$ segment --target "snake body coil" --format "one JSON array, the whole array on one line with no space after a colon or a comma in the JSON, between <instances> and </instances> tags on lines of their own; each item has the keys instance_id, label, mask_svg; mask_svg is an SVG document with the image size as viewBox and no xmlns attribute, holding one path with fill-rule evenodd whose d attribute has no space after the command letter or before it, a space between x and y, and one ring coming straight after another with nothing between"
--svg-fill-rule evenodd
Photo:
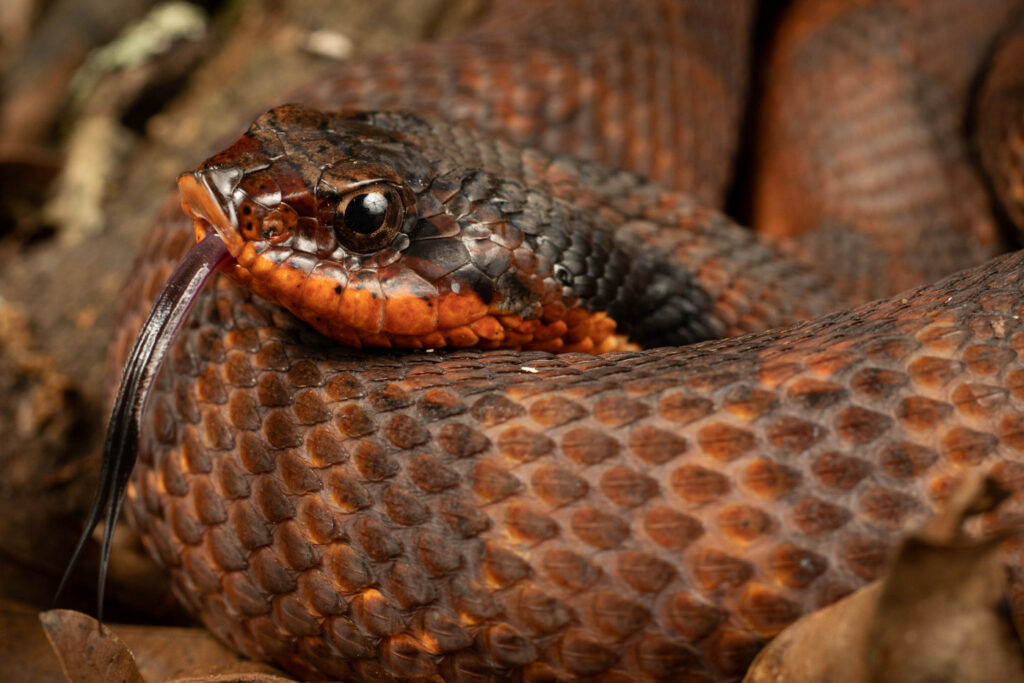
<instances>
[{"instance_id":1,"label":"snake body coil","mask_svg":"<svg viewBox=\"0 0 1024 683\"><path fill-rule=\"evenodd\" d=\"M217 230L233 252L233 277L330 334L353 336L365 346L460 346L459 325L419 329L421 303L392 314L370 294L343 326L324 320L333 287L292 295L281 283L311 282L316 265L273 251L285 242L323 261L335 253L379 255L378 233L405 246L371 267L384 300L411 293L424 301L470 290L484 306L521 301L501 268L483 277L495 257L516 267L520 244L545 255L516 272L536 277L539 306L487 312L502 322L555 321L546 292L567 289L589 315L603 312L627 332L657 331L660 344L736 333L744 336L687 346L594 355L506 349L421 353L346 350L236 282L218 277L201 297L156 385L125 507L156 558L170 569L177 596L214 631L242 652L311 678L379 680L442 676L446 679L571 679L608 674L639 679L716 680L740 676L761 646L792 621L879 576L899 531L923 519L963 471L986 466L1012 491L1024 490L1024 288L1024 254L1007 255L917 290L793 326L800 319L835 309L839 300L823 282L851 264L815 257L815 237L843 223L847 245L894 246L893 263L840 289L850 301L905 285L909 249L936 220L981 235L980 247L965 248L959 237L934 245L917 275L956 269L994 249L994 228L962 145L913 148L914 167L943 188L966 186L972 215L943 214L943 191L911 184L907 213L897 221L894 194L876 212L827 185L793 227L782 226L772 200L754 202L774 246L765 246L698 201L626 173L521 145L557 148L647 174L716 205L724 193L742 97L721 82L743 83L752 3L687 2L587 3L583 15L558 2L521 21L501 7L492 23L462 41L351 65L337 80L308 90L306 102L326 110L407 108L424 96L487 129L507 123L505 144L428 114L328 115L293 106L272 110L236 145L181 181L186 205L199 231ZM966 3L829 2L808 20L796 2L782 32L807 51L777 58L781 82L787 61L808 69L806 26L829 25L842 36L882 35L863 26L914 26ZM653 264L662 253L691 328L648 326L657 308L631 312L630 297L662 288L643 282L620 301L592 282L597 300L580 294L615 249L627 249L630 263ZM114 354L123 359L151 295L192 241L190 221L170 206L161 216L130 283ZM319 197L320 183L278 182L305 176L267 170L289 153L260 157L270 144L292 145L319 173L372 189L330 200L357 235L320 232L319 199L288 215L281 198ZM910 57L911 74L951 85L877 91L904 116L905 96L969 90L948 63ZM990 32L1010 15L1014 2L985 2L951 53L983 62ZM604 245L572 262L531 234L530 221L549 224L556 239L598 234ZM429 257L428 238L493 250L487 258ZM316 160L341 144L359 172ZM398 262L435 289L406 289L413 276L381 277ZM634 86L628 97L605 91L600 76ZM377 327L353 333L366 310ZM878 227L887 221L905 229L891 238ZM246 237L245 205L259 217ZM878 148L911 146L880 135ZM256 191L261 172L278 186ZM769 148L765 165L788 158ZM561 99L539 97L556 83ZM547 213L529 211L529 194ZM893 135L918 135L909 123ZM580 19L591 31L567 31Z\"/></svg>"}]
</instances>

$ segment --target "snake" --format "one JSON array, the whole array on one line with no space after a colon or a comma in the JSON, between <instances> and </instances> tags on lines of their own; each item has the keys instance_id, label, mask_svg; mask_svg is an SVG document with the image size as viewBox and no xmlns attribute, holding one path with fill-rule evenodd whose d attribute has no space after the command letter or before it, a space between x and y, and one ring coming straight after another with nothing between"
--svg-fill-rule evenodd
<instances>
[{"instance_id":1,"label":"snake","mask_svg":"<svg viewBox=\"0 0 1024 683\"><path fill-rule=\"evenodd\" d=\"M790 623L880 577L903 531L926 520L963 474L982 467L1015 494L1000 517L1019 515L1024 481L1024 252L1001 255L1003 219L1021 216L1024 140L1019 68L1024 29L1012 28L1021 4L1007 1L797 0L781 11L763 76L751 73L755 2L662 1L498 4L480 27L459 38L347 63L259 117L238 141L183 176L146 240L125 290L111 358L130 365L115 406L90 530L105 513L108 535L122 505L187 609L235 650L309 680L736 680L763 646ZM750 169L750 231L722 212L732 174ZM1006 548L1010 604L1021 605L1021 548ZM974 125L985 177L975 169L972 144L957 135ZM741 155L739 131L746 116L756 141ZM762 107L746 109L753 82Z\"/></svg>"}]
</instances>

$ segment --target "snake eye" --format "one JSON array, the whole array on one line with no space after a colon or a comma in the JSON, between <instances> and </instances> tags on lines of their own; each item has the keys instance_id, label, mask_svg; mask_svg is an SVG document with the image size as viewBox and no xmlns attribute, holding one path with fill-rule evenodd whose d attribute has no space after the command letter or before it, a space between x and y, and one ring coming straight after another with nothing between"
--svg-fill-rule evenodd
<instances>
[{"instance_id":1,"label":"snake eye","mask_svg":"<svg viewBox=\"0 0 1024 683\"><path fill-rule=\"evenodd\" d=\"M348 201L344 210L344 226L350 230L365 235L371 235L383 226L389 205L388 197L380 192L359 194Z\"/></svg>"},{"instance_id":2,"label":"snake eye","mask_svg":"<svg viewBox=\"0 0 1024 683\"><path fill-rule=\"evenodd\" d=\"M338 242L351 251L366 253L381 249L389 243L402 225L404 218L404 204L396 189L389 184L381 183L367 187L365 186L342 197L335 209L331 227Z\"/></svg>"}]
</instances>

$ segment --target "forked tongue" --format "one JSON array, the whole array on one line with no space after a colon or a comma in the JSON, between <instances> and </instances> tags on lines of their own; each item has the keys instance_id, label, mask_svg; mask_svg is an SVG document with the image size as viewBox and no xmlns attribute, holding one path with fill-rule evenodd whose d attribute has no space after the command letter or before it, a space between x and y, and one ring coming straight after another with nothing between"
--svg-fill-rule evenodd
<instances>
[{"instance_id":1,"label":"forked tongue","mask_svg":"<svg viewBox=\"0 0 1024 683\"><path fill-rule=\"evenodd\" d=\"M142 418L156 377L182 323L195 303L204 286L220 265L231 258L223 242L215 233L211 232L189 250L163 287L139 333L128 356L106 433L99 484L85 526L58 587L54 600L59 598L93 531L101 518L105 519L99 572L97 618L102 623L105 581L109 563L114 526L119 515L126 487L136 460Z\"/></svg>"}]
</instances>

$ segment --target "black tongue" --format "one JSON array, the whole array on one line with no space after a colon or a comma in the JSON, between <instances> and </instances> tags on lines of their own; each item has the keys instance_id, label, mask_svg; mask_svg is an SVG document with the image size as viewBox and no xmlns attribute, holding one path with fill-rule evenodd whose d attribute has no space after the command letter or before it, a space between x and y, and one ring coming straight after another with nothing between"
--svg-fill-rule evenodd
<instances>
[{"instance_id":1,"label":"black tongue","mask_svg":"<svg viewBox=\"0 0 1024 683\"><path fill-rule=\"evenodd\" d=\"M119 515L125 490L136 460L141 422L153 382L181 325L207 282L219 266L229 258L229 253L219 237L211 233L191 248L173 272L158 296L128 356L107 429L98 489L93 501L84 530L76 546L54 597L57 601L81 555L88 539L101 518L105 519L99 574L97 618L102 622L105 580L108 567L114 526Z\"/></svg>"}]
</instances>

